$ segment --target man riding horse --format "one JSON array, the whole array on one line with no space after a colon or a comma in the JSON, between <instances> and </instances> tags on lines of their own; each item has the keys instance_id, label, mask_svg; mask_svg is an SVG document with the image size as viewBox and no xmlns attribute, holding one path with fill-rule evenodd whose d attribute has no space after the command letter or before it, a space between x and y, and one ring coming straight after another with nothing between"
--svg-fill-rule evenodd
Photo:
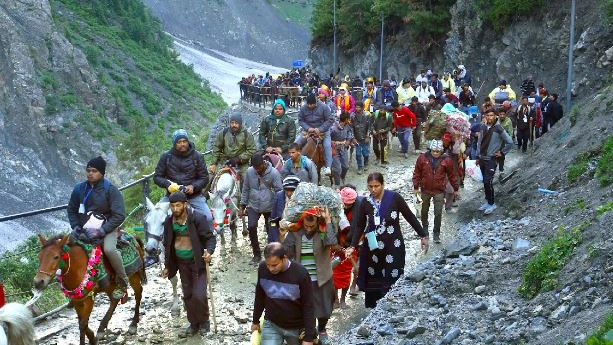
<instances>
[{"instance_id":1,"label":"man riding horse","mask_svg":"<svg viewBox=\"0 0 613 345\"><path fill-rule=\"evenodd\" d=\"M232 114L230 118L230 123L229 128L223 130L218 133L213 148L213 161L209 167L210 173L216 173L218 165L226 162L237 169L241 177L241 181L244 179L245 173L249 165L250 158L256 152L256 147L253 135L246 129L242 128L242 115L238 114Z\"/></svg>"},{"instance_id":2,"label":"man riding horse","mask_svg":"<svg viewBox=\"0 0 613 345\"><path fill-rule=\"evenodd\" d=\"M299 117L299 124L303 131L303 132L298 135L295 142L303 146L308 137L323 137L323 145L325 161L325 166L323 169L323 175L331 175L332 155L330 129L334 121L334 117L331 115L330 108L319 100L313 95L308 95L306 104L300 108Z\"/></svg>"},{"instance_id":3,"label":"man riding horse","mask_svg":"<svg viewBox=\"0 0 613 345\"><path fill-rule=\"evenodd\" d=\"M116 274L117 285L112 294L113 299L120 300L126 293L129 282L120 253L117 249L118 229L125 219L125 209L122 194L110 181L104 178L106 170L106 161L100 156L90 160L86 166L87 177L86 181L75 185L70 198L67 209L68 218L75 237L84 239L89 242L103 241L104 254ZM105 219L99 227L100 222L96 222L97 219Z\"/></svg>"},{"instance_id":4,"label":"man riding horse","mask_svg":"<svg viewBox=\"0 0 613 345\"><path fill-rule=\"evenodd\" d=\"M286 114L286 103L281 99L277 99L274 104L271 114L263 119L260 125L259 140L260 146L267 153L275 152L283 156L284 160L289 158L288 150L290 145L296 137L296 125L293 119L290 119Z\"/></svg>"}]
</instances>

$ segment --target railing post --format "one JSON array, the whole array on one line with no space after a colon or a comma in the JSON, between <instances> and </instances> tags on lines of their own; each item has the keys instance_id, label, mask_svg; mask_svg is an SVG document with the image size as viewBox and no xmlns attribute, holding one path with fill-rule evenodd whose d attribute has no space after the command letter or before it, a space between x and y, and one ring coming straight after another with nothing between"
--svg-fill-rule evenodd
<instances>
[{"instance_id":1,"label":"railing post","mask_svg":"<svg viewBox=\"0 0 613 345\"><path fill-rule=\"evenodd\" d=\"M150 193L149 179L145 179L143 182L143 195L144 199L143 200L145 205L147 205L146 200L149 197Z\"/></svg>"}]
</instances>

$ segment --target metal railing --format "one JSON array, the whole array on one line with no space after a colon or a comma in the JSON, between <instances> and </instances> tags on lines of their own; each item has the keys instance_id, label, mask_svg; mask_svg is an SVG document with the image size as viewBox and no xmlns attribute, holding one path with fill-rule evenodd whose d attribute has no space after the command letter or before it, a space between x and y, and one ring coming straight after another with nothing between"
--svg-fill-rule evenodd
<instances>
[{"instance_id":1,"label":"metal railing","mask_svg":"<svg viewBox=\"0 0 613 345\"><path fill-rule=\"evenodd\" d=\"M247 103L263 107L274 104L275 101L280 98L284 100L288 108L293 108L298 109L304 102L307 96L312 93L317 94L317 87L311 87L267 86L260 86L244 84L239 84L241 99ZM349 91L355 100L363 100L364 89L361 87L351 87ZM338 92L338 88L333 88L334 93Z\"/></svg>"}]
</instances>

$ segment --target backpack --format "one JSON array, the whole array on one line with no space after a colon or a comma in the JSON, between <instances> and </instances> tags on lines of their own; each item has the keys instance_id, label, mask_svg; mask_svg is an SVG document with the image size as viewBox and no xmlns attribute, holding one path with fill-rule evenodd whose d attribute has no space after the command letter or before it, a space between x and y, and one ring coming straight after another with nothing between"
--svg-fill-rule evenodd
<instances>
[{"instance_id":1,"label":"backpack","mask_svg":"<svg viewBox=\"0 0 613 345\"><path fill-rule=\"evenodd\" d=\"M447 128L447 115L439 110L430 110L430 116L426 124L427 128L425 132L425 138L428 140L441 139Z\"/></svg>"}]
</instances>

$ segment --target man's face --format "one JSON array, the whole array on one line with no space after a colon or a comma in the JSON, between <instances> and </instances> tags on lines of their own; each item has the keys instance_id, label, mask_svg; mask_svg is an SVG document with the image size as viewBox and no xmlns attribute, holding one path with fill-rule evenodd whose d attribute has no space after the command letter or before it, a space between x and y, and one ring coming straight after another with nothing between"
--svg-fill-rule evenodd
<instances>
[{"instance_id":1,"label":"man's face","mask_svg":"<svg viewBox=\"0 0 613 345\"><path fill-rule=\"evenodd\" d=\"M304 219L303 223L306 231L310 234L314 233L317 229L318 225L318 217L309 215L304 218Z\"/></svg>"},{"instance_id":2,"label":"man's face","mask_svg":"<svg viewBox=\"0 0 613 345\"><path fill-rule=\"evenodd\" d=\"M374 84L370 82L367 84L367 89L370 90L372 90L374 88Z\"/></svg>"},{"instance_id":3,"label":"man's face","mask_svg":"<svg viewBox=\"0 0 613 345\"><path fill-rule=\"evenodd\" d=\"M528 99L526 98L522 98L521 103L522 105L527 106L528 104Z\"/></svg>"},{"instance_id":4,"label":"man's face","mask_svg":"<svg viewBox=\"0 0 613 345\"><path fill-rule=\"evenodd\" d=\"M431 76L433 77L431 77L433 81L437 81L438 80L438 76L434 75Z\"/></svg>"},{"instance_id":5,"label":"man's face","mask_svg":"<svg viewBox=\"0 0 613 345\"><path fill-rule=\"evenodd\" d=\"M87 180L90 184L94 184L101 180L105 176L102 174L95 168L93 168L91 167L86 169Z\"/></svg>"},{"instance_id":6,"label":"man's face","mask_svg":"<svg viewBox=\"0 0 613 345\"><path fill-rule=\"evenodd\" d=\"M170 209L173 215L173 216L177 218L182 216L184 213L186 209L186 202L181 201L177 201L179 202L170 203Z\"/></svg>"},{"instance_id":7,"label":"man's face","mask_svg":"<svg viewBox=\"0 0 613 345\"><path fill-rule=\"evenodd\" d=\"M344 89L340 89L339 92L339 93L343 98L346 94L346 90Z\"/></svg>"},{"instance_id":8,"label":"man's face","mask_svg":"<svg viewBox=\"0 0 613 345\"><path fill-rule=\"evenodd\" d=\"M488 112L485 117L487 125L493 125L496 121L496 114L493 112Z\"/></svg>"},{"instance_id":9,"label":"man's face","mask_svg":"<svg viewBox=\"0 0 613 345\"><path fill-rule=\"evenodd\" d=\"M444 92L447 97L449 97L451 93L450 91L446 91Z\"/></svg>"},{"instance_id":10,"label":"man's face","mask_svg":"<svg viewBox=\"0 0 613 345\"><path fill-rule=\"evenodd\" d=\"M554 101L556 99L554 97L550 95L549 97L548 97L550 101Z\"/></svg>"},{"instance_id":11,"label":"man's face","mask_svg":"<svg viewBox=\"0 0 613 345\"><path fill-rule=\"evenodd\" d=\"M300 151L297 150L293 148L288 149L288 153L293 162L296 163L300 161L301 155Z\"/></svg>"},{"instance_id":12,"label":"man's face","mask_svg":"<svg viewBox=\"0 0 613 345\"><path fill-rule=\"evenodd\" d=\"M284 112L284 111L283 107L279 104L277 104L274 109L274 113L275 117L279 118L283 116Z\"/></svg>"},{"instance_id":13,"label":"man's face","mask_svg":"<svg viewBox=\"0 0 613 345\"><path fill-rule=\"evenodd\" d=\"M265 173L267 167L266 164L262 164L255 167L256 172L261 176Z\"/></svg>"},{"instance_id":14,"label":"man's face","mask_svg":"<svg viewBox=\"0 0 613 345\"><path fill-rule=\"evenodd\" d=\"M499 112L498 116L502 122L506 117L506 113L504 111L500 111L502 112Z\"/></svg>"},{"instance_id":15,"label":"man's face","mask_svg":"<svg viewBox=\"0 0 613 345\"><path fill-rule=\"evenodd\" d=\"M356 105L355 108L355 112L360 113L363 111L363 107L362 106Z\"/></svg>"},{"instance_id":16,"label":"man's face","mask_svg":"<svg viewBox=\"0 0 613 345\"><path fill-rule=\"evenodd\" d=\"M289 199L293 196L294 190L292 189L284 189L285 195L287 199Z\"/></svg>"},{"instance_id":17,"label":"man's face","mask_svg":"<svg viewBox=\"0 0 613 345\"><path fill-rule=\"evenodd\" d=\"M502 90L504 90L508 87L505 85L499 85L499 88Z\"/></svg>"},{"instance_id":18,"label":"man's face","mask_svg":"<svg viewBox=\"0 0 613 345\"><path fill-rule=\"evenodd\" d=\"M308 109L313 110L315 109L317 104L315 103L311 104L307 104ZM319 95L320 100L324 101L326 97L324 96L326 95L320 94Z\"/></svg>"},{"instance_id":19,"label":"man's face","mask_svg":"<svg viewBox=\"0 0 613 345\"><path fill-rule=\"evenodd\" d=\"M442 155L442 151L440 150L431 150L431 153L434 158L438 158Z\"/></svg>"},{"instance_id":20,"label":"man's face","mask_svg":"<svg viewBox=\"0 0 613 345\"><path fill-rule=\"evenodd\" d=\"M181 152L187 152L189 148L189 141L186 139L180 139L176 142L175 147L176 151Z\"/></svg>"},{"instance_id":21,"label":"man's face","mask_svg":"<svg viewBox=\"0 0 613 345\"><path fill-rule=\"evenodd\" d=\"M235 132L239 130L240 130L240 125L237 121L233 120L230 123L230 129Z\"/></svg>"},{"instance_id":22,"label":"man's face","mask_svg":"<svg viewBox=\"0 0 613 345\"><path fill-rule=\"evenodd\" d=\"M286 257L282 258L279 258L275 256L271 256L271 257L265 259L265 261L267 268L270 272L271 274L276 275L280 273L284 270Z\"/></svg>"},{"instance_id":23,"label":"man's face","mask_svg":"<svg viewBox=\"0 0 613 345\"><path fill-rule=\"evenodd\" d=\"M423 80L421 84L422 88L426 88L427 86L427 82L423 82Z\"/></svg>"}]
</instances>

